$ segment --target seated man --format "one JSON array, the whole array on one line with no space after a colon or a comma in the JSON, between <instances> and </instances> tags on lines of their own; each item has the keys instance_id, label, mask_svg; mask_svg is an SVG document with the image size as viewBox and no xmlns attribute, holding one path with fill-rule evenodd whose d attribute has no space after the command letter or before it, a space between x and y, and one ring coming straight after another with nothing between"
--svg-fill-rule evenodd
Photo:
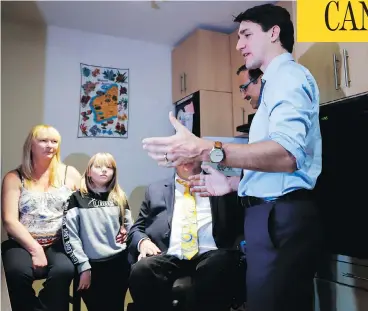
<instances>
[{"instance_id":1,"label":"seated man","mask_svg":"<svg viewBox=\"0 0 368 311\"><path fill-rule=\"evenodd\" d=\"M130 292L138 311L163 311L170 310L172 306L171 292L174 281L179 277L189 275L193 276L193 283L190 288L186 305L186 309L191 311L200 310L222 311L229 310L233 298L242 286L245 271L239 268L240 258L239 243L243 238L243 224L244 214L243 210L237 203L237 195L235 191L223 196L212 197L208 198L195 194L191 195L187 183L188 177L200 173L201 169L200 163L178 165L175 177L152 184L147 188L145 198L142 204L139 216L129 232L127 241L129 250L135 261L138 260L132 267L130 279Z\"/></svg>"}]
</instances>

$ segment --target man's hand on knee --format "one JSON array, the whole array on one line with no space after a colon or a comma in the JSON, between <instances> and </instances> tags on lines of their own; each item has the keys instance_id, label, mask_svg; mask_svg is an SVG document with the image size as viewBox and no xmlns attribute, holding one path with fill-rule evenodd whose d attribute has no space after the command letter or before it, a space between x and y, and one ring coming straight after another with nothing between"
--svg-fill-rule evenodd
<instances>
[{"instance_id":1,"label":"man's hand on knee","mask_svg":"<svg viewBox=\"0 0 368 311\"><path fill-rule=\"evenodd\" d=\"M142 258L150 256L153 256L161 253L161 251L151 240L147 239L146 239L142 241L141 242L139 248L140 254L138 258L138 261Z\"/></svg>"}]
</instances>

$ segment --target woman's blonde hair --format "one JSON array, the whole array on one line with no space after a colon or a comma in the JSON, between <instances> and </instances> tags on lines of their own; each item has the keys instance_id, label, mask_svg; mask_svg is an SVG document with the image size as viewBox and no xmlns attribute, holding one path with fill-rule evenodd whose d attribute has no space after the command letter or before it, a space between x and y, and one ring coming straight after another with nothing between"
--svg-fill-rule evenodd
<instances>
[{"instance_id":1,"label":"woman's blonde hair","mask_svg":"<svg viewBox=\"0 0 368 311\"><path fill-rule=\"evenodd\" d=\"M123 220L125 208L128 204L127 198L125 193L119 185L118 182L117 171L117 167L116 162L113 156L109 153L98 153L91 157L88 163L87 168L83 175L81 180L80 191L82 195L87 195L91 191L93 191L93 182L90 176L92 166L97 165L109 167L113 169L113 176L112 178L106 187L107 192L109 192L108 200L113 202L119 206L121 210L121 215Z\"/></svg>"},{"instance_id":2,"label":"woman's blonde hair","mask_svg":"<svg viewBox=\"0 0 368 311\"><path fill-rule=\"evenodd\" d=\"M59 172L60 158L60 150L61 136L59 132L53 127L45 124L41 124L33 127L29 133L24 143L23 148L23 154L21 167L21 171L23 176L25 180L25 186L29 187L35 180L33 176L34 170L32 150L32 141L45 138L54 139L58 142L58 146L56 151L50 163L49 168L49 185L56 187L60 187L62 183L61 177Z\"/></svg>"}]
</instances>

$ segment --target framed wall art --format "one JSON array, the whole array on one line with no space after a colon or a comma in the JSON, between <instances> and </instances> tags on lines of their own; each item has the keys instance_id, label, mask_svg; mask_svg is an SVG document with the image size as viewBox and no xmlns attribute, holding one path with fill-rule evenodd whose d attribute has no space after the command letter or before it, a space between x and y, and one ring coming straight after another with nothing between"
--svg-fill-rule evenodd
<instances>
[{"instance_id":1,"label":"framed wall art","mask_svg":"<svg viewBox=\"0 0 368 311\"><path fill-rule=\"evenodd\" d=\"M129 69L122 69L89 65L81 63L80 65L81 83L80 88L79 117L78 138L93 137L120 138L128 138L129 104Z\"/></svg>"}]
</instances>

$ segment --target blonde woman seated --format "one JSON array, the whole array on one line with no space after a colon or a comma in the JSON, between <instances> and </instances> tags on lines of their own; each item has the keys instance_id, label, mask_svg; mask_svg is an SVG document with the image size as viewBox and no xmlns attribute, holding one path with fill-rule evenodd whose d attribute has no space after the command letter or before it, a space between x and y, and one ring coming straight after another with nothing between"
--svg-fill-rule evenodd
<instances>
[{"instance_id":1,"label":"blonde woman seated","mask_svg":"<svg viewBox=\"0 0 368 311\"><path fill-rule=\"evenodd\" d=\"M2 218L4 227L10 239L2 243L2 258L12 307L12 311L69 311L69 287L74 275L74 265L65 253L61 238L61 232L63 213L63 206L67 199L80 183L81 176L74 167L64 165L60 160L60 135L55 128L45 125L38 125L31 130L24 144L22 164L15 170L8 172L4 178L2 189ZM48 275L44 287L36 298L32 285L37 275L43 274Z\"/></svg>"}]
</instances>

